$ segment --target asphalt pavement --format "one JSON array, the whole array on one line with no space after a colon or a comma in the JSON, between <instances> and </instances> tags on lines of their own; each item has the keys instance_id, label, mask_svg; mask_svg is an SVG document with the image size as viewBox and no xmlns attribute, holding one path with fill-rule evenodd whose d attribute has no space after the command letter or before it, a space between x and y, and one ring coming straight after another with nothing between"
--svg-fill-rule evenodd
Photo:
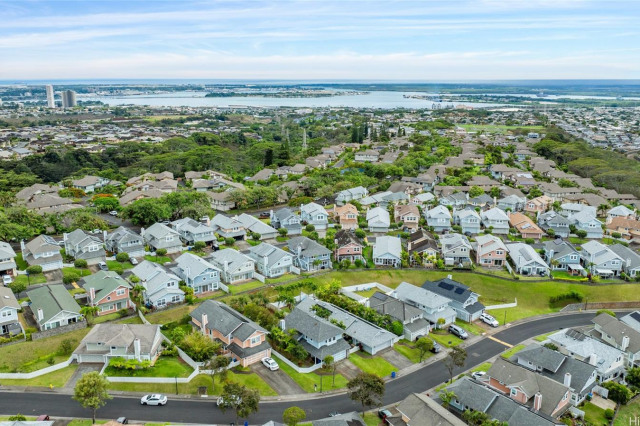
<instances>
[{"instance_id":1,"label":"asphalt pavement","mask_svg":"<svg viewBox=\"0 0 640 426\"><path fill-rule=\"evenodd\" d=\"M132 420L151 422L173 422L217 424L236 422L234 413L230 412L223 413L216 405L213 399L184 398L174 399L169 395L169 402L166 407L141 406L138 397L128 397L116 396L98 411L98 417L115 419L123 415ZM513 346L535 336L563 328L587 325L595 315L592 311L556 316L551 316L514 325L492 335L492 338L484 338L466 347L468 355L465 367L455 370L455 376L498 355L507 348L501 341ZM62 417L90 417L90 410L84 409L67 394L52 392L31 393L22 391L16 392L3 390L0 399L0 414L7 415L19 413L26 415L36 415L45 414ZM249 418L250 424L263 424L270 420L281 421L283 411L293 405L303 408L307 414L307 421L326 417L332 412L362 411L362 406L350 400L344 393L327 396L313 394L307 395L305 399L294 401L284 398L280 401L274 400L261 402L259 412ZM448 380L448 371L441 360L424 366L409 374L402 374L398 377L387 382L384 405L400 401L413 392L423 392Z\"/></svg>"}]
</instances>

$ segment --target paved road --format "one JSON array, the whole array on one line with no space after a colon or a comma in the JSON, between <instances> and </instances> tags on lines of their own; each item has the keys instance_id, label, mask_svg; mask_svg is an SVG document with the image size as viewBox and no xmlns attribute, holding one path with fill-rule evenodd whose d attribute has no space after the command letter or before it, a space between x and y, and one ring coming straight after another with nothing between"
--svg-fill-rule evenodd
<instances>
[{"instance_id":1,"label":"paved road","mask_svg":"<svg viewBox=\"0 0 640 426\"><path fill-rule=\"evenodd\" d=\"M230 412L222 413L211 400L172 400L169 394L170 403L165 407L140 407L138 398L116 397L97 412L100 418L116 418L122 415L135 420L158 422L180 422L218 424L235 422L234 414ZM2 392L0 399L0 413L6 415L18 413L25 415L37 415L45 413L53 416L70 417L90 417L90 411L84 409L67 395L52 393L32 393L25 395L21 392ZM332 411L345 412L362 409L343 394L319 399L309 399L295 402L277 401L260 403L260 412L250 417L251 424L262 424L270 420L281 421L283 410L292 405L301 406L306 412L309 420L326 417ZM422 392L448 380L448 373L441 360L387 383L384 403L388 404L402 400L411 392ZM562 328L586 325L594 317L594 313L574 313L562 316L550 317L510 327L492 336L496 339L514 345L532 337ZM456 374L486 361L502 352L506 346L492 339L483 339L467 347L468 357L464 368L456 370Z\"/></svg>"}]
</instances>

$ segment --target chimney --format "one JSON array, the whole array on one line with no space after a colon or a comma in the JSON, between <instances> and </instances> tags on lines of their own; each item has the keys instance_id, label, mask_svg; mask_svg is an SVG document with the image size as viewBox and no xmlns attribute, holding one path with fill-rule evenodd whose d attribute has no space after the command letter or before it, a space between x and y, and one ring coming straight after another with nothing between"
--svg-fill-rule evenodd
<instances>
[{"instance_id":1,"label":"chimney","mask_svg":"<svg viewBox=\"0 0 640 426\"><path fill-rule=\"evenodd\" d=\"M533 409L535 411L539 411L541 408L542 397L541 393L537 392L534 396Z\"/></svg>"},{"instance_id":2,"label":"chimney","mask_svg":"<svg viewBox=\"0 0 640 426\"><path fill-rule=\"evenodd\" d=\"M44 316L43 310L42 308L38 308L37 310L37 314L38 320L39 322L43 320Z\"/></svg>"},{"instance_id":3,"label":"chimney","mask_svg":"<svg viewBox=\"0 0 640 426\"><path fill-rule=\"evenodd\" d=\"M21 250L23 253L23 257L24 255L25 249L25 245L24 240L21 240L20 243Z\"/></svg>"},{"instance_id":4,"label":"chimney","mask_svg":"<svg viewBox=\"0 0 640 426\"><path fill-rule=\"evenodd\" d=\"M630 339L628 335L624 335L622 339L621 348L622 351L626 351L628 348L629 347Z\"/></svg>"},{"instance_id":5,"label":"chimney","mask_svg":"<svg viewBox=\"0 0 640 426\"><path fill-rule=\"evenodd\" d=\"M89 290L90 300L90 302L92 305L95 298L95 288L91 287Z\"/></svg>"},{"instance_id":6,"label":"chimney","mask_svg":"<svg viewBox=\"0 0 640 426\"><path fill-rule=\"evenodd\" d=\"M303 246L299 245L297 247L297 257L301 257L302 247Z\"/></svg>"},{"instance_id":7,"label":"chimney","mask_svg":"<svg viewBox=\"0 0 640 426\"><path fill-rule=\"evenodd\" d=\"M204 313L203 313L201 317L201 329L204 335L205 334L206 336L206 327L208 323L208 315Z\"/></svg>"},{"instance_id":8,"label":"chimney","mask_svg":"<svg viewBox=\"0 0 640 426\"><path fill-rule=\"evenodd\" d=\"M627 258L626 261L626 267L629 268L630 266L630 258Z\"/></svg>"},{"instance_id":9,"label":"chimney","mask_svg":"<svg viewBox=\"0 0 640 426\"><path fill-rule=\"evenodd\" d=\"M571 387L571 381L572 377L570 373L565 373L564 378L564 382L563 382L566 387Z\"/></svg>"},{"instance_id":10,"label":"chimney","mask_svg":"<svg viewBox=\"0 0 640 426\"><path fill-rule=\"evenodd\" d=\"M142 238L144 238L145 232L145 230L143 226L140 230L140 234Z\"/></svg>"},{"instance_id":11,"label":"chimney","mask_svg":"<svg viewBox=\"0 0 640 426\"><path fill-rule=\"evenodd\" d=\"M591 365L596 366L597 362L597 354L593 353L589 356L588 363Z\"/></svg>"},{"instance_id":12,"label":"chimney","mask_svg":"<svg viewBox=\"0 0 640 426\"><path fill-rule=\"evenodd\" d=\"M450 274L446 276L448 277L447 278L451 280L452 280L452 275Z\"/></svg>"},{"instance_id":13,"label":"chimney","mask_svg":"<svg viewBox=\"0 0 640 426\"><path fill-rule=\"evenodd\" d=\"M228 272L229 266L229 262L226 260L225 259L223 266L223 270L225 273Z\"/></svg>"},{"instance_id":14,"label":"chimney","mask_svg":"<svg viewBox=\"0 0 640 426\"><path fill-rule=\"evenodd\" d=\"M286 320L283 319L279 320L279 325L280 329L284 331L286 327L285 321Z\"/></svg>"},{"instance_id":15,"label":"chimney","mask_svg":"<svg viewBox=\"0 0 640 426\"><path fill-rule=\"evenodd\" d=\"M141 347L140 340L137 338L135 338L133 343L134 347L134 355L136 360L139 361L141 360Z\"/></svg>"},{"instance_id":16,"label":"chimney","mask_svg":"<svg viewBox=\"0 0 640 426\"><path fill-rule=\"evenodd\" d=\"M268 256L264 255L263 258L263 266L265 273L268 265Z\"/></svg>"},{"instance_id":17,"label":"chimney","mask_svg":"<svg viewBox=\"0 0 640 426\"><path fill-rule=\"evenodd\" d=\"M493 197L493 202L495 207L497 204L497 197Z\"/></svg>"},{"instance_id":18,"label":"chimney","mask_svg":"<svg viewBox=\"0 0 640 426\"><path fill-rule=\"evenodd\" d=\"M63 241L66 242L68 238L68 234L67 233L63 233Z\"/></svg>"}]
</instances>

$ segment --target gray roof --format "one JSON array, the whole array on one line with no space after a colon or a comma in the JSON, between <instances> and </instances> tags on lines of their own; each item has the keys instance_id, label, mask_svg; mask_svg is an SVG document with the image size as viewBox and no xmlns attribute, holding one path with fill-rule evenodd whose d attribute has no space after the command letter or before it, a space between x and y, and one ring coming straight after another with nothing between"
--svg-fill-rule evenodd
<instances>
[{"instance_id":1,"label":"gray roof","mask_svg":"<svg viewBox=\"0 0 640 426\"><path fill-rule=\"evenodd\" d=\"M224 265L227 261L228 270L224 272L233 271L242 268L244 263L249 262L254 263L254 260L247 256L233 249L225 249L216 251L206 258L219 265Z\"/></svg>"},{"instance_id":2,"label":"gray roof","mask_svg":"<svg viewBox=\"0 0 640 426\"><path fill-rule=\"evenodd\" d=\"M207 300L190 313L191 317L201 321L202 315L206 313L208 320L207 328L219 331L222 335L227 336L232 335L242 341L244 341L257 331L267 333L267 331L254 322L225 304L214 300Z\"/></svg>"},{"instance_id":3,"label":"gray roof","mask_svg":"<svg viewBox=\"0 0 640 426\"><path fill-rule=\"evenodd\" d=\"M43 318L40 324L44 324L62 311L66 311L79 314L81 309L69 292L60 284L55 285L47 285L28 291L27 295L32 302L31 307L37 322L38 317L37 312L39 308L43 310Z\"/></svg>"},{"instance_id":4,"label":"gray roof","mask_svg":"<svg viewBox=\"0 0 640 426\"><path fill-rule=\"evenodd\" d=\"M380 292L375 292L369 299L369 307L384 315L389 315L394 319L404 323L404 322L409 321L413 318L422 316L423 312L418 308L401 301L393 297Z\"/></svg>"},{"instance_id":5,"label":"gray roof","mask_svg":"<svg viewBox=\"0 0 640 426\"><path fill-rule=\"evenodd\" d=\"M182 277L194 278L198 276L209 269L218 270L214 265L202 258L191 253L184 253L176 259L176 266L171 269L178 275Z\"/></svg>"},{"instance_id":6,"label":"gray roof","mask_svg":"<svg viewBox=\"0 0 640 426\"><path fill-rule=\"evenodd\" d=\"M245 213L241 214L235 218L240 221L246 229L250 231L261 235L277 233L277 230L269 225L254 217Z\"/></svg>"},{"instance_id":7,"label":"gray roof","mask_svg":"<svg viewBox=\"0 0 640 426\"><path fill-rule=\"evenodd\" d=\"M146 324L126 324L104 323L95 325L82 341L82 343L74 353L82 352L87 343L102 343L105 347L105 351L109 352L109 347L113 346L120 347L126 347L129 353L134 353L133 344L135 339L139 339L141 352L143 354L149 354L155 352L162 339L157 339L160 332L160 325Z\"/></svg>"},{"instance_id":8,"label":"gray roof","mask_svg":"<svg viewBox=\"0 0 640 426\"><path fill-rule=\"evenodd\" d=\"M552 258L555 259L561 258L569 254L579 254L575 247L571 243L558 239L544 241L543 246L547 255L553 250L554 253Z\"/></svg>"},{"instance_id":9,"label":"gray roof","mask_svg":"<svg viewBox=\"0 0 640 426\"><path fill-rule=\"evenodd\" d=\"M636 310L622 317L620 320L631 327L637 331L640 331L640 311Z\"/></svg>"},{"instance_id":10,"label":"gray roof","mask_svg":"<svg viewBox=\"0 0 640 426\"><path fill-rule=\"evenodd\" d=\"M183 231L188 232L193 234L197 234L209 232L214 232L213 228L206 225L188 217L171 222L171 226L178 232Z\"/></svg>"},{"instance_id":11,"label":"gray roof","mask_svg":"<svg viewBox=\"0 0 640 426\"><path fill-rule=\"evenodd\" d=\"M596 355L596 367L600 373L605 373L609 371L614 363L616 363L616 359L623 357L623 352L607 344L573 329L565 329L548 336L548 339L555 344L564 348L579 357L586 359L593 355Z\"/></svg>"},{"instance_id":12,"label":"gray roof","mask_svg":"<svg viewBox=\"0 0 640 426\"><path fill-rule=\"evenodd\" d=\"M0 258L15 258L16 254L11 245L5 242L0 241Z\"/></svg>"},{"instance_id":13,"label":"gray roof","mask_svg":"<svg viewBox=\"0 0 640 426\"><path fill-rule=\"evenodd\" d=\"M161 223L155 223L144 231L144 237L147 242L150 238L157 239L162 239L169 235L173 235L179 240L179 234L174 230Z\"/></svg>"},{"instance_id":14,"label":"gray roof","mask_svg":"<svg viewBox=\"0 0 640 426\"><path fill-rule=\"evenodd\" d=\"M60 252L60 247L56 241L51 237L47 235L39 235L25 245L29 253L33 254L37 254L44 253L52 251L58 253Z\"/></svg>"},{"instance_id":15,"label":"gray roof","mask_svg":"<svg viewBox=\"0 0 640 426\"><path fill-rule=\"evenodd\" d=\"M447 387L447 390L453 391L456 396L456 399L466 406L475 411L486 412L494 401L499 395L498 393L490 389L472 381L469 377L466 376L456 381Z\"/></svg>"},{"instance_id":16,"label":"gray roof","mask_svg":"<svg viewBox=\"0 0 640 426\"><path fill-rule=\"evenodd\" d=\"M281 209L274 212L273 214L276 219L281 222L288 218L292 216L296 216L291 209L285 207Z\"/></svg>"},{"instance_id":17,"label":"gray roof","mask_svg":"<svg viewBox=\"0 0 640 426\"><path fill-rule=\"evenodd\" d=\"M163 266L150 261L144 260L134 267L131 272L140 279L148 294L152 294L165 287L168 282L173 282L177 283L181 280L174 273ZM183 290L176 289L180 292Z\"/></svg>"},{"instance_id":18,"label":"gray roof","mask_svg":"<svg viewBox=\"0 0 640 426\"><path fill-rule=\"evenodd\" d=\"M331 254L330 250L316 242L306 237L302 236L298 236L290 239L287 243L287 246L292 253L297 253L298 247L300 247L302 251L302 255L306 257L312 257Z\"/></svg>"},{"instance_id":19,"label":"gray roof","mask_svg":"<svg viewBox=\"0 0 640 426\"><path fill-rule=\"evenodd\" d=\"M399 403L396 408L402 415L406 416L409 420L406 424L413 426L463 426L467 424L461 420L428 396L420 393L412 393Z\"/></svg>"},{"instance_id":20,"label":"gray roof","mask_svg":"<svg viewBox=\"0 0 640 426\"><path fill-rule=\"evenodd\" d=\"M548 266L544 260L540 256L536 250L528 244L520 243L511 243L506 245L510 256L512 260L517 267L525 266L533 262L540 264L540 266Z\"/></svg>"},{"instance_id":21,"label":"gray roof","mask_svg":"<svg viewBox=\"0 0 640 426\"><path fill-rule=\"evenodd\" d=\"M21 308L13 292L10 288L2 286L0 289L0 309L6 307L10 307L19 310Z\"/></svg>"},{"instance_id":22,"label":"gray roof","mask_svg":"<svg viewBox=\"0 0 640 426\"><path fill-rule=\"evenodd\" d=\"M625 264L627 269L633 269L640 268L640 255L636 252L625 246L621 244L616 244L609 246L610 250L621 258L624 266Z\"/></svg>"},{"instance_id":23,"label":"gray roof","mask_svg":"<svg viewBox=\"0 0 640 426\"><path fill-rule=\"evenodd\" d=\"M252 258L255 262L262 262L264 257L267 257L268 265L272 265L276 263L281 259L287 257L291 257L291 253L289 253L270 244L266 243L262 243L258 245L250 247L248 251L248 256Z\"/></svg>"},{"instance_id":24,"label":"gray roof","mask_svg":"<svg viewBox=\"0 0 640 426\"><path fill-rule=\"evenodd\" d=\"M318 316L312 311L304 311L298 308L294 308L285 318L285 326L287 330L294 329L303 335L319 343L334 337L339 336L341 337L343 330L330 322Z\"/></svg>"},{"instance_id":25,"label":"gray roof","mask_svg":"<svg viewBox=\"0 0 640 426\"><path fill-rule=\"evenodd\" d=\"M501 220L508 221L508 217L505 212L501 209L497 207L488 210L481 213L482 220Z\"/></svg>"},{"instance_id":26,"label":"gray roof","mask_svg":"<svg viewBox=\"0 0 640 426\"><path fill-rule=\"evenodd\" d=\"M592 322L597 325L617 343L618 347L622 347L623 339L625 336L629 338L629 342L627 351L634 353L640 352L640 333L625 323L610 315L605 313L602 313L594 318Z\"/></svg>"},{"instance_id":27,"label":"gray roof","mask_svg":"<svg viewBox=\"0 0 640 426\"><path fill-rule=\"evenodd\" d=\"M425 281L422 286L422 288L445 297L459 302L463 304L469 299L473 293L467 286L449 278L444 278L433 282L431 281Z\"/></svg>"},{"instance_id":28,"label":"gray roof","mask_svg":"<svg viewBox=\"0 0 640 426\"><path fill-rule=\"evenodd\" d=\"M437 294L423 288L418 287L406 282L402 282L394 291L394 295L396 295L398 299L415 303L434 309L444 305L448 305L451 299Z\"/></svg>"},{"instance_id":29,"label":"gray roof","mask_svg":"<svg viewBox=\"0 0 640 426\"><path fill-rule=\"evenodd\" d=\"M618 259L622 261L622 258L615 253L607 246L595 240L591 240L581 246L583 252L583 256L589 260L593 259L593 262L597 265L614 259Z\"/></svg>"},{"instance_id":30,"label":"gray roof","mask_svg":"<svg viewBox=\"0 0 640 426\"><path fill-rule=\"evenodd\" d=\"M389 254L396 257L400 260L402 250L401 239L397 237L387 236L380 236L382 237L377 237L373 246L373 255L372 253L374 259L382 256L386 254Z\"/></svg>"},{"instance_id":31,"label":"gray roof","mask_svg":"<svg viewBox=\"0 0 640 426\"><path fill-rule=\"evenodd\" d=\"M142 242L143 241L141 236L130 229L122 226L120 226L106 237L108 241L113 241L117 243L121 243L131 241L139 241L141 246L143 245Z\"/></svg>"},{"instance_id":32,"label":"gray roof","mask_svg":"<svg viewBox=\"0 0 640 426\"><path fill-rule=\"evenodd\" d=\"M312 426L365 426L365 423L357 412L350 412L352 413L341 414L323 419L312 421Z\"/></svg>"}]
</instances>

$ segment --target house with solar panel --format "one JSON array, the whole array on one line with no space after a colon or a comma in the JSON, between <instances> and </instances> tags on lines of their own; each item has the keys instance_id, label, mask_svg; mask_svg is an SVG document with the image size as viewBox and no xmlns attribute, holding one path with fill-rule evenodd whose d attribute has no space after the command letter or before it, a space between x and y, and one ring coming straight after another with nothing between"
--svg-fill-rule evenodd
<instances>
[{"instance_id":1,"label":"house with solar panel","mask_svg":"<svg viewBox=\"0 0 640 426\"><path fill-rule=\"evenodd\" d=\"M485 306L478 301L480 295L472 291L469 287L452 279L451 275L446 276L448 277L435 281L426 281L422 286L422 288L449 299L449 306L456 311L457 318L467 322L471 322L477 320L484 311Z\"/></svg>"}]
</instances>

